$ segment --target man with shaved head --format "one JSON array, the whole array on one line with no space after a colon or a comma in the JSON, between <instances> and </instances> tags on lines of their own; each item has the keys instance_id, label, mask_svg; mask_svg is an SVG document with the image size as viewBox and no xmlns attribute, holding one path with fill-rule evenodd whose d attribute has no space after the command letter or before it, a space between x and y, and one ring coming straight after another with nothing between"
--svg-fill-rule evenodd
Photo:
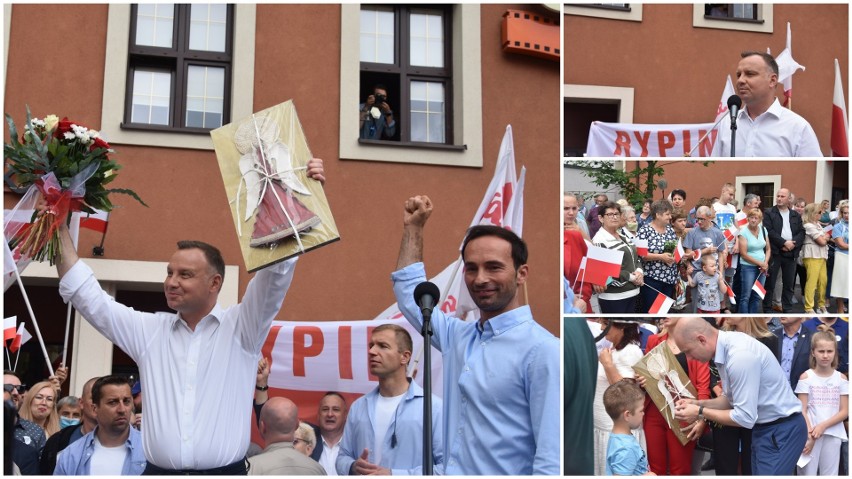
<instances>
[{"instance_id":1,"label":"man with shaved head","mask_svg":"<svg viewBox=\"0 0 852 479\"><path fill-rule=\"evenodd\" d=\"M724 394L716 398L703 400L687 399L678 401L674 416L681 421L694 422L696 418L713 421L719 424L752 429L752 474L757 475L792 475L800 454L804 447L808 433L800 402L790 388L784 373L774 354L765 346L750 336L741 332L718 331L701 317L686 317L679 320L673 331L673 337L678 347L688 358L706 362L713 358L718 370Z\"/></svg>"},{"instance_id":2,"label":"man with shaved head","mask_svg":"<svg viewBox=\"0 0 852 479\"><path fill-rule=\"evenodd\" d=\"M268 400L264 405L260 415L259 428L260 433L266 443L265 449L259 454L250 458L248 475L325 475L325 471L317 462L298 451L294 447L295 433L299 426L298 410L296 405L290 400L282 397L275 397Z\"/></svg>"},{"instance_id":3,"label":"man with shaved head","mask_svg":"<svg viewBox=\"0 0 852 479\"><path fill-rule=\"evenodd\" d=\"M771 249L771 256L768 275L765 286L767 292L774 291L776 281L781 280L782 286L782 308L784 313L791 313L796 269L796 259L803 244L805 235L802 218L789 204L790 191L786 188L780 188L777 193L775 206L764 211L763 225L767 231ZM772 312L772 295L768 293L764 299L764 312Z\"/></svg>"}]
</instances>

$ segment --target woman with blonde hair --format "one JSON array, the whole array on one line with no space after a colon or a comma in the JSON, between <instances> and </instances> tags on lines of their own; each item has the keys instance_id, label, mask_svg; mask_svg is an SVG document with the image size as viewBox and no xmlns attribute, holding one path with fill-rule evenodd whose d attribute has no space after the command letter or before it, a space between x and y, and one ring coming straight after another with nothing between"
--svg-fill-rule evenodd
<instances>
[{"instance_id":1,"label":"woman with blonde hair","mask_svg":"<svg viewBox=\"0 0 852 479\"><path fill-rule=\"evenodd\" d=\"M60 430L56 400L57 394L52 383L48 381L43 381L36 384L28 390L23 399L19 412L20 417L34 423L43 429L47 438Z\"/></svg>"},{"instance_id":2,"label":"woman with blonde hair","mask_svg":"<svg viewBox=\"0 0 852 479\"><path fill-rule=\"evenodd\" d=\"M802 258L806 273L806 281L803 292L804 298L804 309L806 314L812 314L819 313L824 314L828 312L825 306L827 279L828 238L819 222L821 206L815 203L811 203L806 206L802 216L805 232L805 239L802 251ZM816 309L814 299L816 293Z\"/></svg>"},{"instance_id":3,"label":"woman with blonde hair","mask_svg":"<svg viewBox=\"0 0 852 479\"><path fill-rule=\"evenodd\" d=\"M316 435L313 428L309 424L300 421L299 426L294 434L295 436L293 443L295 449L310 457L316 445Z\"/></svg>"},{"instance_id":4,"label":"woman with blonde hair","mask_svg":"<svg viewBox=\"0 0 852 479\"><path fill-rule=\"evenodd\" d=\"M749 335L765 345L777 356L778 344L778 338L768 329L767 322L767 318L751 316L732 316L727 318L721 328L723 331L738 331Z\"/></svg>"}]
</instances>

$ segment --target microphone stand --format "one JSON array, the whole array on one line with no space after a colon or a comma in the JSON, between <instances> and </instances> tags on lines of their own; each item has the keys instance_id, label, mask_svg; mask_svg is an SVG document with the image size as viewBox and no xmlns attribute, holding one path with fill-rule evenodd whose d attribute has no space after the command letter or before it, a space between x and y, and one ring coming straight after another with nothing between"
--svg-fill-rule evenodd
<instances>
[{"instance_id":1,"label":"microphone stand","mask_svg":"<svg viewBox=\"0 0 852 479\"><path fill-rule=\"evenodd\" d=\"M736 115L731 115L731 150L730 157L736 157L735 148L736 140L737 120Z\"/></svg>"},{"instance_id":2,"label":"microphone stand","mask_svg":"<svg viewBox=\"0 0 852 479\"><path fill-rule=\"evenodd\" d=\"M424 392L423 403L423 476L429 476L433 475L432 455L432 391L431 368L431 335L433 334L431 324L431 309L423 310L423 323L421 331L424 343L423 350L423 388Z\"/></svg>"}]
</instances>

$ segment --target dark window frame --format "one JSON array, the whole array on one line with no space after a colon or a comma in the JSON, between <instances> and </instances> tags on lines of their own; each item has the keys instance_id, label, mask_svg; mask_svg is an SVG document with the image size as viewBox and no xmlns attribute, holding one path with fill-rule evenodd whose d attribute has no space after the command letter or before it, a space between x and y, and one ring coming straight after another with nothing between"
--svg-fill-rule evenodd
<instances>
[{"instance_id":1,"label":"dark window frame","mask_svg":"<svg viewBox=\"0 0 852 479\"><path fill-rule=\"evenodd\" d=\"M392 8L394 13L394 64L389 64L360 61L359 77L363 77L363 72L372 73L392 74L397 76L400 102L395 108L394 115L399 133L400 141L388 140L373 140L359 139L359 143L372 145L407 146L442 149L463 150L464 146L454 144L454 129L452 47L452 5L415 4L379 5L365 5L361 8L367 7ZM411 81L425 81L444 83L444 108L445 130L443 143L411 141L410 103L411 105L410 85ZM420 11L431 12L440 12L443 20L444 56L444 67L415 66L410 64L410 33L409 15Z\"/></svg>"},{"instance_id":2,"label":"dark window frame","mask_svg":"<svg viewBox=\"0 0 852 479\"><path fill-rule=\"evenodd\" d=\"M753 4L753 18L746 18L734 17L733 14L734 4L724 4L728 6L728 16L725 17L710 15L707 12L709 6L715 4L705 4L705 11L704 18L708 20L723 21L729 21L756 24L763 24L764 20L759 17L758 4Z\"/></svg>"},{"instance_id":3,"label":"dark window frame","mask_svg":"<svg viewBox=\"0 0 852 479\"><path fill-rule=\"evenodd\" d=\"M207 134L214 128L186 127L187 84L188 70L189 66L215 67L224 68L224 84L222 125L229 123L231 114L231 96L234 29L234 5L227 4L225 39L225 52L194 50L189 49L189 33L192 4L175 4L172 44L171 48L142 45L136 45L137 19L138 4L131 4L131 11L127 72L122 129ZM131 122L133 93L133 77L137 68L153 69L171 72L169 125L157 125Z\"/></svg>"}]
</instances>

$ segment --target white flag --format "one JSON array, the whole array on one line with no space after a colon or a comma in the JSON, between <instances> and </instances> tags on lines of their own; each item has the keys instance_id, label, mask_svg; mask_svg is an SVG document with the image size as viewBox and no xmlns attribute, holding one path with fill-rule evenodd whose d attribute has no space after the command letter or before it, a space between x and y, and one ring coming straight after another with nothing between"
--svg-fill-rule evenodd
<instances>
[{"instance_id":1,"label":"white flag","mask_svg":"<svg viewBox=\"0 0 852 479\"><path fill-rule=\"evenodd\" d=\"M522 169L520 183L516 176L512 129L510 124L506 129L499 152L495 172L481 203L469 226L490 224L506 227L522 237L523 217L523 182L526 170ZM442 272L429 280L438 286L443 299L439 308L445 313L471 320L475 319L477 310L463 281L461 256L459 259L447 266ZM374 319L396 319L403 316L395 302Z\"/></svg>"}]
</instances>

